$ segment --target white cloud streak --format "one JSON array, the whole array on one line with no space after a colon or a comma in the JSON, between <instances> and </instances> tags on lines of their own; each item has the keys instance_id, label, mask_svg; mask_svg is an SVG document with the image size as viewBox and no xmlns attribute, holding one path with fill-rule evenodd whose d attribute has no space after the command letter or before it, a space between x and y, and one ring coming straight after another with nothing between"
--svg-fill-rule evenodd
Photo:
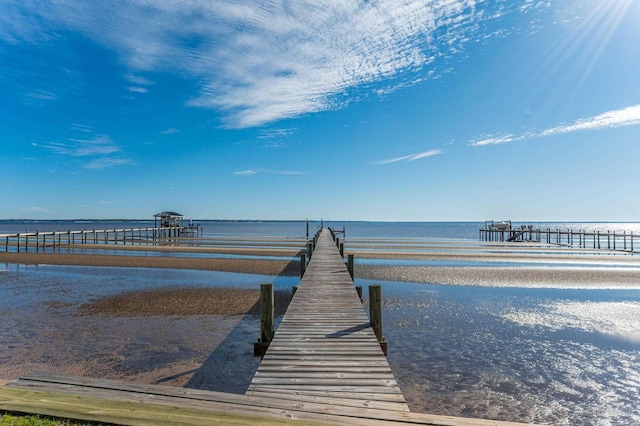
<instances>
[{"instance_id":1,"label":"white cloud streak","mask_svg":"<svg viewBox=\"0 0 640 426\"><path fill-rule=\"evenodd\" d=\"M436 150L431 150L419 153L416 153L404 156L388 159L379 161L372 163L375 165L384 165L399 162L413 161L439 155L444 153L444 151L440 149L434 149Z\"/></svg>"},{"instance_id":2,"label":"white cloud streak","mask_svg":"<svg viewBox=\"0 0 640 426\"><path fill-rule=\"evenodd\" d=\"M621 109L610 111L591 117L580 119L568 124L562 124L548 129L535 132L528 132L517 136L512 134L487 136L483 137L476 141L472 141L469 145L474 147L500 144L513 142L528 139L544 137L569 133L580 131L622 127L640 125L640 104Z\"/></svg>"},{"instance_id":3,"label":"white cloud streak","mask_svg":"<svg viewBox=\"0 0 640 426\"><path fill-rule=\"evenodd\" d=\"M131 90L140 92L153 83L143 76L147 72L174 72L200 83L199 91L186 103L191 106L212 109L222 113L225 126L237 128L251 127L311 113L342 108L358 96L357 91L383 81L392 82L378 94L385 94L428 78L437 78L438 74L424 69L438 61L445 61L438 69L447 69L446 61L462 52L467 43L487 37L482 25L509 13L521 13L519 7L530 4L529 0L502 2L479 2L475 0L391 0L365 1L269 0L230 0L213 2L209 0L167 1L130 0L115 7L109 2L66 0L43 2L36 0L7 0L0 22L0 38L8 43L31 42L53 38L57 32L75 31L114 51L130 70L125 76Z\"/></svg>"},{"instance_id":4,"label":"white cloud streak","mask_svg":"<svg viewBox=\"0 0 640 426\"><path fill-rule=\"evenodd\" d=\"M114 167L128 165L134 165L136 164L133 160L125 158L101 157L92 160L83 166L83 168L93 170L97 170Z\"/></svg>"},{"instance_id":5,"label":"white cloud streak","mask_svg":"<svg viewBox=\"0 0 640 426\"><path fill-rule=\"evenodd\" d=\"M108 135L98 135L91 139L71 139L66 143L60 143L54 142L44 145L33 144L39 146L48 150L56 154L76 157L80 157L112 154L122 151L113 141Z\"/></svg>"},{"instance_id":6,"label":"white cloud streak","mask_svg":"<svg viewBox=\"0 0 640 426\"><path fill-rule=\"evenodd\" d=\"M52 211L46 208L38 207L39 206L35 206L31 207L20 209L25 212L44 213L52 213Z\"/></svg>"},{"instance_id":7,"label":"white cloud streak","mask_svg":"<svg viewBox=\"0 0 640 426\"><path fill-rule=\"evenodd\" d=\"M135 165L134 161L123 156L121 148L107 135L96 135L95 137L87 139L70 139L66 142L52 142L45 144L32 143L33 146L45 149L57 155L78 158L84 158L86 162L82 167L86 169L95 170L126 165ZM87 132L88 127L85 126L83 131Z\"/></svg>"},{"instance_id":8,"label":"white cloud streak","mask_svg":"<svg viewBox=\"0 0 640 426\"><path fill-rule=\"evenodd\" d=\"M131 86L126 88L128 89L127 90L131 92L144 94L148 92L148 89L143 87Z\"/></svg>"},{"instance_id":9,"label":"white cloud streak","mask_svg":"<svg viewBox=\"0 0 640 426\"><path fill-rule=\"evenodd\" d=\"M611 128L631 126L640 124L640 104L622 109L610 111L588 118L578 120L570 124L562 125L546 130L539 135L541 136L547 136L585 130L594 130L606 128Z\"/></svg>"},{"instance_id":10,"label":"white cloud streak","mask_svg":"<svg viewBox=\"0 0 640 426\"><path fill-rule=\"evenodd\" d=\"M259 169L245 169L247 170L242 170L234 172L233 175L244 176L250 176L260 174L285 175L305 175L306 173L301 172L297 171L283 170Z\"/></svg>"}]
</instances>

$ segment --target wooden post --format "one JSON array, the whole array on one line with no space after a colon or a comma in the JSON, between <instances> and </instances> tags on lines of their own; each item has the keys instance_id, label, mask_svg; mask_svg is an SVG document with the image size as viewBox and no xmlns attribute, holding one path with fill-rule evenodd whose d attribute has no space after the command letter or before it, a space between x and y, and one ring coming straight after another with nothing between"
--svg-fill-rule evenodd
<instances>
[{"instance_id":1,"label":"wooden post","mask_svg":"<svg viewBox=\"0 0 640 426\"><path fill-rule=\"evenodd\" d=\"M352 254L348 254L348 258L347 267L350 274L352 281L354 278L354 255Z\"/></svg>"},{"instance_id":2,"label":"wooden post","mask_svg":"<svg viewBox=\"0 0 640 426\"><path fill-rule=\"evenodd\" d=\"M301 254L300 257L300 278L302 278L303 277L305 272L306 272L306 256L305 254Z\"/></svg>"},{"instance_id":3,"label":"wooden post","mask_svg":"<svg viewBox=\"0 0 640 426\"><path fill-rule=\"evenodd\" d=\"M307 246L307 250L309 258L309 260L311 259L313 251L313 242L309 241Z\"/></svg>"},{"instance_id":4,"label":"wooden post","mask_svg":"<svg viewBox=\"0 0 640 426\"><path fill-rule=\"evenodd\" d=\"M361 303L363 303L363 290L362 286L356 286L356 291L360 300Z\"/></svg>"},{"instance_id":5,"label":"wooden post","mask_svg":"<svg viewBox=\"0 0 640 426\"><path fill-rule=\"evenodd\" d=\"M261 332L260 339L254 345L254 356L258 356L263 357L268 347L274 336L274 328L275 324L274 317L274 299L273 284L267 283L269 284L261 284L260 295L260 314Z\"/></svg>"},{"instance_id":6,"label":"wooden post","mask_svg":"<svg viewBox=\"0 0 640 426\"><path fill-rule=\"evenodd\" d=\"M20 234L18 234L16 235L17 239L17 251L19 254L20 250Z\"/></svg>"},{"instance_id":7,"label":"wooden post","mask_svg":"<svg viewBox=\"0 0 640 426\"><path fill-rule=\"evenodd\" d=\"M25 234L25 253L28 253L28 234Z\"/></svg>"},{"instance_id":8,"label":"wooden post","mask_svg":"<svg viewBox=\"0 0 640 426\"><path fill-rule=\"evenodd\" d=\"M339 251L342 258L344 258L344 244L342 241L339 246Z\"/></svg>"},{"instance_id":9,"label":"wooden post","mask_svg":"<svg viewBox=\"0 0 640 426\"><path fill-rule=\"evenodd\" d=\"M292 297L294 296L297 291L299 287L300 286L292 286Z\"/></svg>"},{"instance_id":10,"label":"wooden post","mask_svg":"<svg viewBox=\"0 0 640 426\"><path fill-rule=\"evenodd\" d=\"M381 285L369 285L369 303L370 319L371 325L385 356L387 355L387 346L383 336L382 325L382 306Z\"/></svg>"},{"instance_id":11,"label":"wooden post","mask_svg":"<svg viewBox=\"0 0 640 426\"><path fill-rule=\"evenodd\" d=\"M36 252L39 252L39 231L36 231Z\"/></svg>"}]
</instances>

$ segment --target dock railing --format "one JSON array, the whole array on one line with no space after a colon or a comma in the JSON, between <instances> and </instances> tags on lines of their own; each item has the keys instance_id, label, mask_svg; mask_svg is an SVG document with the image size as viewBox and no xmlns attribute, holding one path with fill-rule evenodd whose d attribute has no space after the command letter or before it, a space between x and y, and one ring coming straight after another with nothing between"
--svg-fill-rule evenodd
<instances>
[{"instance_id":1,"label":"dock railing","mask_svg":"<svg viewBox=\"0 0 640 426\"><path fill-rule=\"evenodd\" d=\"M509 229L484 228L480 229L479 234L480 241L489 242L536 242L568 247L574 247L584 249L621 251L632 253L637 253L640 246L640 234L629 231L598 231L591 231L568 229L538 229L528 225L523 225L519 228Z\"/></svg>"},{"instance_id":2,"label":"dock railing","mask_svg":"<svg viewBox=\"0 0 640 426\"><path fill-rule=\"evenodd\" d=\"M162 245L174 242L181 237L196 237L201 235L202 229L199 225L191 226L159 227L134 228L77 230L14 233L0 235L0 251L9 252L44 252L48 249L54 250L62 248L67 248L77 245L85 245L89 244L98 245L116 244L128 245Z\"/></svg>"}]
</instances>

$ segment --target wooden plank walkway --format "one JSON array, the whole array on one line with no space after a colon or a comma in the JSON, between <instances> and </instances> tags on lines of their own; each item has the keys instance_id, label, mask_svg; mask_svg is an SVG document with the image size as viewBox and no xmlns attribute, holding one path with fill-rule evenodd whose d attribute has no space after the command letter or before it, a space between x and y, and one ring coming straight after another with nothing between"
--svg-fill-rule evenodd
<instances>
[{"instance_id":1,"label":"wooden plank walkway","mask_svg":"<svg viewBox=\"0 0 640 426\"><path fill-rule=\"evenodd\" d=\"M205 425L218 424L241 425L247 424L260 425L285 424L291 421L305 425L327 424L342 425L415 425L448 426L518 426L523 424L515 423L406 412L396 412L384 408L345 406L323 398L301 395L296 399L287 394L283 400L276 395L261 397L155 385L128 383L112 380L45 373L32 373L0 388L0 410L22 413L27 413L122 425Z\"/></svg>"},{"instance_id":2,"label":"wooden plank walkway","mask_svg":"<svg viewBox=\"0 0 640 426\"><path fill-rule=\"evenodd\" d=\"M366 407L406 413L409 409L367 317L343 259L329 231L324 230L319 235L318 242L305 273L249 388L247 395L285 399L298 399L302 397L313 397L327 404L343 406Z\"/></svg>"}]
</instances>

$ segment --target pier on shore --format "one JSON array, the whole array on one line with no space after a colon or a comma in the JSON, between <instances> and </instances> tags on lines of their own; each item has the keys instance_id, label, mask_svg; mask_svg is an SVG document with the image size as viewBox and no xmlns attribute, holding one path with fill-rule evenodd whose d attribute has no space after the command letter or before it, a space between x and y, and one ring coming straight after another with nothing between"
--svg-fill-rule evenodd
<instances>
[{"instance_id":1,"label":"pier on shore","mask_svg":"<svg viewBox=\"0 0 640 426\"><path fill-rule=\"evenodd\" d=\"M77 230L17 233L0 235L0 251L9 252L44 252L48 249L52 251L77 245L106 245L110 244L117 245L161 245L178 242L180 238L196 238L202 236L202 229L200 225L177 226L134 228Z\"/></svg>"},{"instance_id":2,"label":"pier on shore","mask_svg":"<svg viewBox=\"0 0 640 426\"><path fill-rule=\"evenodd\" d=\"M597 250L608 250L637 253L640 248L640 235L631 231L591 231L567 229L541 229L528 225L513 228L510 221L500 222L488 221L479 231L479 240L483 242L536 242L551 245Z\"/></svg>"}]
</instances>

